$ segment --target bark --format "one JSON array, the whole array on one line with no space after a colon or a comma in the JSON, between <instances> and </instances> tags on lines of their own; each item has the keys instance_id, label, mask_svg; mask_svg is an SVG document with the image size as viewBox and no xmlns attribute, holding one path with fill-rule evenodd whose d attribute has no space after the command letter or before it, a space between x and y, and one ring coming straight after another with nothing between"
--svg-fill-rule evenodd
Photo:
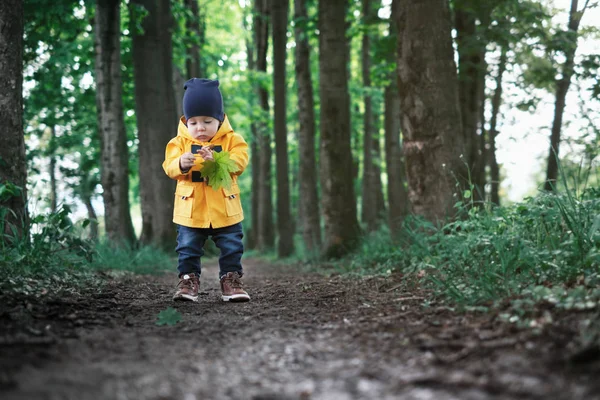
<instances>
[{"instance_id":1,"label":"bark","mask_svg":"<svg viewBox=\"0 0 600 400\"><path fill-rule=\"evenodd\" d=\"M476 22L488 19L483 15L488 11L484 5L476 4L471 0L459 0L456 5L455 16L455 23L457 34L456 40L459 57L459 95L465 150L464 160L469 168L469 176L461 177L473 185L473 194L475 202L484 200L485 168L481 151L482 143L482 135L478 133L478 128L481 124L481 94L484 89L485 79L485 44L479 36Z\"/></svg>"},{"instance_id":2,"label":"bark","mask_svg":"<svg viewBox=\"0 0 600 400\"><path fill-rule=\"evenodd\" d=\"M589 0L586 1L582 10L578 12L578 0L572 0L571 3L568 27L568 31L573 42L567 45L564 52L565 57L565 61L562 67L562 78L556 82L555 103L555 109L551 131L550 144L544 190L551 191L555 190L558 174L558 168L559 150L561 139L561 133L564 111L566 104L566 98L574 71L574 61L577 45L578 32L580 21L589 4Z\"/></svg>"},{"instance_id":3,"label":"bark","mask_svg":"<svg viewBox=\"0 0 600 400\"><path fill-rule=\"evenodd\" d=\"M318 6L319 20L319 58L321 109L320 132L320 162L323 212L325 228L325 243L322 255L328 259L342 256L356 247L360 232L357 219L356 201L353 189L351 141L350 136L350 107L348 87L348 69L349 54L346 39L346 26L345 22L346 4L345 0L320 1Z\"/></svg>"},{"instance_id":4,"label":"bark","mask_svg":"<svg viewBox=\"0 0 600 400\"><path fill-rule=\"evenodd\" d=\"M271 144L271 136L268 126L269 111L268 92L266 86L257 85L257 95L263 114L257 126L258 134L258 147L260 154L258 162L259 173L258 186L258 215L257 226L258 230L257 247L261 250L271 249L274 245L275 237L273 217L271 164L272 153ZM254 20L255 28L255 41L257 48L256 67L257 73L266 74L267 68L267 56L269 33L269 0L255 0L256 11Z\"/></svg>"},{"instance_id":5,"label":"bark","mask_svg":"<svg viewBox=\"0 0 600 400\"><path fill-rule=\"evenodd\" d=\"M385 137L385 151L388 182L387 186L388 204L388 222L392 236L397 237L401 229L402 223L410 210L407 191L405 187L406 177L400 132L401 128L400 100L397 83L397 77L394 72L391 77L391 84L385 88L385 119L384 123ZM397 4L394 4L390 25L390 31L397 48L397 33L394 21L396 13Z\"/></svg>"},{"instance_id":6,"label":"bark","mask_svg":"<svg viewBox=\"0 0 600 400\"><path fill-rule=\"evenodd\" d=\"M296 26L295 27L295 38L296 42L295 53L295 70L298 92L298 108L299 130L298 134L299 156L299 210L303 241L308 254L314 254L319 252L321 247L321 236L317 179L317 165L315 151L315 119L313 89L310 66L310 49L306 33L301 27L301 21L306 21L308 17L306 9L306 0L294 0Z\"/></svg>"},{"instance_id":7,"label":"bark","mask_svg":"<svg viewBox=\"0 0 600 400\"><path fill-rule=\"evenodd\" d=\"M364 104L365 110L363 120L363 167L362 190L362 211L361 215L362 221L369 232L377 230L380 224L380 219L385 213L383 202L380 162L379 133L374 117L372 96L367 90L372 88L370 76L371 70L371 38L370 27L377 16L372 0L363 0L362 2L365 30L362 37L362 53L361 58L363 86L366 90L364 97Z\"/></svg>"},{"instance_id":8,"label":"bark","mask_svg":"<svg viewBox=\"0 0 600 400\"><path fill-rule=\"evenodd\" d=\"M177 66L173 65L173 80L172 80L174 96L174 100L176 108L177 116L183 116L183 105L184 85L187 80L182 74L181 70Z\"/></svg>"},{"instance_id":9,"label":"bark","mask_svg":"<svg viewBox=\"0 0 600 400\"><path fill-rule=\"evenodd\" d=\"M90 229L89 239L95 242L98 238L98 226L97 215L92 203L92 200L90 196L85 196L87 197L82 198L87 211L89 221L90 221L89 227Z\"/></svg>"},{"instance_id":10,"label":"bark","mask_svg":"<svg viewBox=\"0 0 600 400\"><path fill-rule=\"evenodd\" d=\"M80 180L79 184L75 189L77 196L81 199L87 210L89 222L89 239L96 241L98 238L98 225L97 215L92 202L96 186L100 183L95 174L85 173L80 176ZM85 165L90 163L85 161L80 157L79 164L82 170L88 171L90 169Z\"/></svg>"},{"instance_id":11,"label":"bark","mask_svg":"<svg viewBox=\"0 0 600 400\"><path fill-rule=\"evenodd\" d=\"M122 101L122 81L120 51L120 0L98 0L96 4L95 23L95 50L96 98L99 132L101 147L101 180L103 191L105 229L108 240L114 244L123 242L132 243L136 240L130 212L129 195L129 186L128 151Z\"/></svg>"},{"instance_id":12,"label":"bark","mask_svg":"<svg viewBox=\"0 0 600 400\"><path fill-rule=\"evenodd\" d=\"M491 185L490 192L491 202L496 205L500 205L499 190L500 179L499 166L496 157L496 139L498 135L497 124L500 106L502 101L502 94L503 90L502 83L504 73L506 69L507 57L507 48L503 45L501 52L496 79L496 85L491 104L491 114L489 136L488 160L490 169L490 179Z\"/></svg>"},{"instance_id":13,"label":"bark","mask_svg":"<svg viewBox=\"0 0 600 400\"><path fill-rule=\"evenodd\" d=\"M396 23L398 31L398 81L402 119L402 125L409 191L409 196L414 212L433 222L445 219L453 214L453 205L456 201L455 192L456 177L467 175L459 156L464 152L460 111L458 107L458 85L452 45L450 15L447 2L443 0L425 0L418 2L403 0L398 0Z\"/></svg>"},{"instance_id":14,"label":"bark","mask_svg":"<svg viewBox=\"0 0 600 400\"><path fill-rule=\"evenodd\" d=\"M23 2L19 0L8 0L0 2L0 125L2 129L0 136L0 185L9 190L12 184L18 188L11 196L1 196L0 201L0 211L2 217L0 221L0 242L10 242L15 228L18 237L25 233L29 224L26 206L27 202L26 180L27 176L23 127L23 101L22 97L23 67L23 31L24 27L23 10Z\"/></svg>"},{"instance_id":15,"label":"bark","mask_svg":"<svg viewBox=\"0 0 600 400\"><path fill-rule=\"evenodd\" d=\"M252 139L249 144L250 146L250 159L252 160L251 169L251 225L247 228L246 241L246 247L249 249L257 249L257 227L259 203L258 202L258 184L260 171L258 167L260 154L258 150L257 141L257 125L253 117L250 126ZM255 71L255 54L256 50L253 39L246 39L246 48L248 67L249 71ZM246 22L246 17L243 20L243 26L245 30L251 29ZM252 105L250 105L249 115L252 115Z\"/></svg>"},{"instance_id":16,"label":"bark","mask_svg":"<svg viewBox=\"0 0 600 400\"><path fill-rule=\"evenodd\" d=\"M56 172L56 164L57 164L55 152L56 130L55 125L48 129L50 130L49 153L49 166L50 188L50 209L52 213L56 212L58 207L57 185Z\"/></svg>"},{"instance_id":17,"label":"bark","mask_svg":"<svg viewBox=\"0 0 600 400\"><path fill-rule=\"evenodd\" d=\"M202 18L199 13L198 0L185 0L186 7L190 10L192 17L187 19L186 22L187 33L190 37L191 41L190 45L186 49L186 70L188 79L195 77L203 77L204 72L201 70L200 47L203 41L203 33L200 27L200 22Z\"/></svg>"},{"instance_id":18,"label":"bark","mask_svg":"<svg viewBox=\"0 0 600 400\"><path fill-rule=\"evenodd\" d=\"M175 107L173 88L171 83L172 73L171 13L169 0L131 0L130 5L133 14L131 18L132 44L134 68L136 109L139 144L140 198L142 213L142 230L141 239L142 243L164 248L171 249L176 238L175 229L172 222L175 182L168 178L162 169L161 162L164 158L165 145L176 134L177 124L177 113ZM135 9L141 6L149 12L142 22L143 34L135 28L136 17Z\"/></svg>"},{"instance_id":19,"label":"bark","mask_svg":"<svg viewBox=\"0 0 600 400\"><path fill-rule=\"evenodd\" d=\"M293 228L295 225L291 224L289 166L287 141L286 88L286 53L289 1L271 0L271 7L273 26L272 32L273 48L273 64L274 116L276 154L277 208L278 257L288 257L294 252L293 238L294 234Z\"/></svg>"}]
</instances>

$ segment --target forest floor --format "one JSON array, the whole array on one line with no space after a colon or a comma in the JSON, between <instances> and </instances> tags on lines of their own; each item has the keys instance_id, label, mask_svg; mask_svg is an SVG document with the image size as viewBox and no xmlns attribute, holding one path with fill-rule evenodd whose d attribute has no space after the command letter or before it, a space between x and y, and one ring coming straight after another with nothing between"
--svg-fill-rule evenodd
<instances>
[{"instance_id":1,"label":"forest floor","mask_svg":"<svg viewBox=\"0 0 600 400\"><path fill-rule=\"evenodd\" d=\"M600 359L597 354L575 363L572 357L580 321L587 315L580 312L552 313L554 320L537 331L501 321L497 313L459 313L447 307L423 304L424 293L417 287L404 284L401 276L353 278L299 272L295 267L269 265L257 260L247 260L245 284L253 300L247 303L230 304L220 301L215 264L203 270L199 303L175 303L171 299L176 283L175 273L158 276L105 276L108 282L99 289L75 291L59 298L42 294L26 297L0 294L0 399L197 399L325 399L441 399L600 399ZM174 325L156 325L158 313L169 307L177 309L183 318Z\"/></svg>"}]
</instances>

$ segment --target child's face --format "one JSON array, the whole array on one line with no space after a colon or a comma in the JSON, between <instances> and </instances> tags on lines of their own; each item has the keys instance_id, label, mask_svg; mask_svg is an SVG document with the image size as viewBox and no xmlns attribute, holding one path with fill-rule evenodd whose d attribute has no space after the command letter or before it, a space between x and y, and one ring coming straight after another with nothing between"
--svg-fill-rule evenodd
<instances>
[{"instance_id":1,"label":"child's face","mask_svg":"<svg viewBox=\"0 0 600 400\"><path fill-rule=\"evenodd\" d=\"M195 116L197 117L192 117L187 120L187 125L189 133L193 138L202 141L208 141L214 137L219 127L219 120L213 117L207 116Z\"/></svg>"}]
</instances>

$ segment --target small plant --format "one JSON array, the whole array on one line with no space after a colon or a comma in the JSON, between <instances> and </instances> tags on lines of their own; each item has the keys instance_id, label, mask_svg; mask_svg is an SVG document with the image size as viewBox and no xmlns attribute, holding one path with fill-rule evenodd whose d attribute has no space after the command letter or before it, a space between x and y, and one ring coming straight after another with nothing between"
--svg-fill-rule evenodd
<instances>
[{"instance_id":1,"label":"small plant","mask_svg":"<svg viewBox=\"0 0 600 400\"><path fill-rule=\"evenodd\" d=\"M179 322L182 318L182 314L170 306L164 310L160 311L157 316L156 325L160 326L165 325L173 326Z\"/></svg>"}]
</instances>

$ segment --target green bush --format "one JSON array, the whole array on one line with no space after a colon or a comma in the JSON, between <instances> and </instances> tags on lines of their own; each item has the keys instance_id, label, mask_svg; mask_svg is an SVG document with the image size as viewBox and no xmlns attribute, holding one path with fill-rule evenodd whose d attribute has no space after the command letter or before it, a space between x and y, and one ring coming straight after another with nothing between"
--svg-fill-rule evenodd
<instances>
[{"instance_id":1,"label":"green bush","mask_svg":"<svg viewBox=\"0 0 600 400\"><path fill-rule=\"evenodd\" d=\"M34 293L42 287L48 290L59 290L64 289L71 285L72 277L86 275L85 266L91 261L94 251L92 243L81 238L80 231L69 218L70 208L64 204L57 212L33 217L25 229L18 230L13 226L4 226L7 224L5 216L11 211L6 208L0 208L1 221L0 226L0 275L1 287L4 291Z\"/></svg>"},{"instance_id":2,"label":"green bush","mask_svg":"<svg viewBox=\"0 0 600 400\"><path fill-rule=\"evenodd\" d=\"M555 302L573 302L572 294L586 302L600 299L600 292L597 288L600 281L600 190L590 189L577 196L572 193L544 193L515 205L481 210L473 207L466 210L466 217L437 228L418 217L406 219L399 242L393 244L387 232L381 232L366 239L361 248L349 262L349 270L362 273L379 273L394 270L423 277L436 293L464 305L481 305L525 295L538 298L544 294Z\"/></svg>"}]
</instances>

